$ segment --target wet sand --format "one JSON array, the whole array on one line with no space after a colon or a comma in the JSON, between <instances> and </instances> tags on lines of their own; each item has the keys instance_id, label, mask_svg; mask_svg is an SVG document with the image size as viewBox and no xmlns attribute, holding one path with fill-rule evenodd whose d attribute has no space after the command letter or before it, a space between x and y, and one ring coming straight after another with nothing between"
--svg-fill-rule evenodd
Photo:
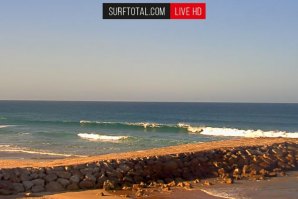
<instances>
[{"instance_id":1,"label":"wet sand","mask_svg":"<svg viewBox=\"0 0 298 199\"><path fill-rule=\"evenodd\" d=\"M66 156L53 155L49 155L33 153L30 153L18 151L0 151L0 162L7 160L14 160L12 161L18 160L22 161L25 160L38 161L51 160L64 159L65 157Z\"/></svg>"},{"instance_id":2,"label":"wet sand","mask_svg":"<svg viewBox=\"0 0 298 199\"><path fill-rule=\"evenodd\" d=\"M79 191L75 192L69 192L53 194L45 193L37 194L33 197L24 197L24 195L23 194L11 196L0 196L1 199L86 199L84 198L91 199L96 199L100 198L107 199L114 199L133 198L129 196L129 193L127 197L124 193L110 193L105 191L101 189L96 189L98 190ZM198 190L182 190L177 189L170 192L159 192L153 193L148 196L140 197L138 198L157 199L192 199L221 199L221 197L218 197L210 195L202 191ZM104 196L101 195L101 193L104 193Z\"/></svg>"},{"instance_id":3,"label":"wet sand","mask_svg":"<svg viewBox=\"0 0 298 199\"><path fill-rule=\"evenodd\" d=\"M290 171L292 172L287 172L287 176L270 178L266 180L258 181L250 181L246 180L236 181L233 185L221 184L216 184L210 187L204 187L203 190L210 194L215 196L219 196L228 198L243 199L298 199L298 171Z\"/></svg>"}]
</instances>

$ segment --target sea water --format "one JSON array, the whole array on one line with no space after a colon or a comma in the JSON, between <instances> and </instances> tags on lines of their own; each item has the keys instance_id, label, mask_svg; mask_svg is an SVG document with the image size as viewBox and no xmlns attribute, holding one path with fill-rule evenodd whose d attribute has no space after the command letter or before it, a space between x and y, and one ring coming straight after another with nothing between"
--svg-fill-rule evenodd
<instances>
[{"instance_id":1,"label":"sea water","mask_svg":"<svg viewBox=\"0 0 298 199\"><path fill-rule=\"evenodd\" d=\"M70 155L90 155L139 150L190 143L229 139L237 137L277 137L298 138L298 104L276 104L220 103L174 103L132 102L80 102L38 101L0 101L0 151L34 153Z\"/></svg>"}]
</instances>

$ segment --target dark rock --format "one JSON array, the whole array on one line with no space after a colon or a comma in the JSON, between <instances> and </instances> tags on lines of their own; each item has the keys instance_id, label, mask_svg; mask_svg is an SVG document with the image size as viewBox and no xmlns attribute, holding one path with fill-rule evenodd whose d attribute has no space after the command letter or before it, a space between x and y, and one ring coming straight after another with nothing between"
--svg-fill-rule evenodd
<instances>
[{"instance_id":1,"label":"dark rock","mask_svg":"<svg viewBox=\"0 0 298 199\"><path fill-rule=\"evenodd\" d=\"M75 183L79 183L80 181L80 177L78 175L75 175L71 176L69 180L71 181L69 182Z\"/></svg>"},{"instance_id":2,"label":"dark rock","mask_svg":"<svg viewBox=\"0 0 298 199\"><path fill-rule=\"evenodd\" d=\"M32 179L32 178L29 174L25 173L20 175L20 179L22 182L27 181L33 180Z\"/></svg>"},{"instance_id":3,"label":"dark rock","mask_svg":"<svg viewBox=\"0 0 298 199\"><path fill-rule=\"evenodd\" d=\"M67 186L67 190L72 190L70 191L79 190L80 189L78 185L76 184L78 183L71 183L71 184Z\"/></svg>"},{"instance_id":4,"label":"dark rock","mask_svg":"<svg viewBox=\"0 0 298 199\"><path fill-rule=\"evenodd\" d=\"M62 185L60 183L52 181L53 182L49 182L46 186L46 191L52 192L56 192L63 191L64 189Z\"/></svg>"},{"instance_id":5,"label":"dark rock","mask_svg":"<svg viewBox=\"0 0 298 199\"><path fill-rule=\"evenodd\" d=\"M86 180L87 180L91 181L96 182L96 178L91 174L86 174L85 179Z\"/></svg>"},{"instance_id":6,"label":"dark rock","mask_svg":"<svg viewBox=\"0 0 298 199\"><path fill-rule=\"evenodd\" d=\"M23 183L25 190L29 190L33 187L34 183L31 181L24 181Z\"/></svg>"},{"instance_id":7,"label":"dark rock","mask_svg":"<svg viewBox=\"0 0 298 199\"><path fill-rule=\"evenodd\" d=\"M80 172L85 175L88 174L92 174L93 172L93 168L83 168L85 169L81 169Z\"/></svg>"},{"instance_id":8,"label":"dark rock","mask_svg":"<svg viewBox=\"0 0 298 199\"><path fill-rule=\"evenodd\" d=\"M64 187L65 187L70 184L70 181L66 179L62 178L60 178L56 181L58 182Z\"/></svg>"},{"instance_id":9,"label":"dark rock","mask_svg":"<svg viewBox=\"0 0 298 199\"><path fill-rule=\"evenodd\" d=\"M22 183L13 183L13 188L15 193L20 193L25 191L25 189Z\"/></svg>"},{"instance_id":10,"label":"dark rock","mask_svg":"<svg viewBox=\"0 0 298 199\"><path fill-rule=\"evenodd\" d=\"M95 187L95 182L93 181L84 179L84 180L79 183L79 187L82 189L90 189Z\"/></svg>"},{"instance_id":11,"label":"dark rock","mask_svg":"<svg viewBox=\"0 0 298 199\"><path fill-rule=\"evenodd\" d=\"M36 186L42 186L43 187L45 183L46 182L42 179L34 179L36 180L32 180L32 183Z\"/></svg>"},{"instance_id":12,"label":"dark rock","mask_svg":"<svg viewBox=\"0 0 298 199\"><path fill-rule=\"evenodd\" d=\"M45 177L45 179L47 182L55 181L57 179L57 175L53 173L49 174Z\"/></svg>"},{"instance_id":13,"label":"dark rock","mask_svg":"<svg viewBox=\"0 0 298 199\"><path fill-rule=\"evenodd\" d=\"M124 182L134 183L134 181L131 177L127 176L126 175L123 179Z\"/></svg>"},{"instance_id":14,"label":"dark rock","mask_svg":"<svg viewBox=\"0 0 298 199\"><path fill-rule=\"evenodd\" d=\"M71 173L64 171L57 171L56 174L59 178L69 179L71 177Z\"/></svg>"},{"instance_id":15,"label":"dark rock","mask_svg":"<svg viewBox=\"0 0 298 199\"><path fill-rule=\"evenodd\" d=\"M14 189L13 184L9 181L0 181L0 195L8 195L12 194Z\"/></svg>"},{"instance_id":16,"label":"dark rock","mask_svg":"<svg viewBox=\"0 0 298 199\"><path fill-rule=\"evenodd\" d=\"M44 186L38 185L34 185L31 190L33 193L37 193L45 191L45 190Z\"/></svg>"},{"instance_id":17,"label":"dark rock","mask_svg":"<svg viewBox=\"0 0 298 199\"><path fill-rule=\"evenodd\" d=\"M109 179L105 176L104 175L100 176L97 180L97 186L96 184L97 188L103 188L103 185L106 180L107 180Z\"/></svg>"}]
</instances>

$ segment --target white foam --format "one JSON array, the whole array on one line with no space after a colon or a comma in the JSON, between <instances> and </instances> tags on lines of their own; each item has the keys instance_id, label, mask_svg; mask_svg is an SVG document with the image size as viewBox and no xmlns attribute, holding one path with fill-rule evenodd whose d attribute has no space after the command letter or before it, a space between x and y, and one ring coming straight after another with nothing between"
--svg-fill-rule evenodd
<instances>
[{"instance_id":1,"label":"white foam","mask_svg":"<svg viewBox=\"0 0 298 199\"><path fill-rule=\"evenodd\" d=\"M80 120L80 124L121 124L123 123L116 122L112 122L98 121L92 121L84 120Z\"/></svg>"},{"instance_id":2,"label":"white foam","mask_svg":"<svg viewBox=\"0 0 298 199\"><path fill-rule=\"evenodd\" d=\"M31 135L31 133L25 132L20 132L17 134L22 135Z\"/></svg>"},{"instance_id":3,"label":"white foam","mask_svg":"<svg viewBox=\"0 0 298 199\"><path fill-rule=\"evenodd\" d=\"M190 125L185 123L177 123L177 127L182 128L186 128L190 127Z\"/></svg>"},{"instance_id":4,"label":"white foam","mask_svg":"<svg viewBox=\"0 0 298 199\"><path fill-rule=\"evenodd\" d=\"M0 151L3 152L17 152L21 153L36 154L45 155L56 156L69 157L73 156L80 157L87 157L85 156L77 155L73 155L67 154L57 153L42 151L36 151L24 148L16 147L14 147L10 145L4 144L5 145L0 145Z\"/></svg>"},{"instance_id":5,"label":"white foam","mask_svg":"<svg viewBox=\"0 0 298 199\"><path fill-rule=\"evenodd\" d=\"M93 141L100 141L113 142L123 140L128 138L128 136L117 136L103 135L91 133L80 133L77 135L83 139L85 139Z\"/></svg>"},{"instance_id":6,"label":"white foam","mask_svg":"<svg viewBox=\"0 0 298 199\"><path fill-rule=\"evenodd\" d=\"M16 149L3 149L5 150L0 150L0 151L7 152L18 152L32 154L38 154L43 155L58 156L69 157L73 156L80 157L85 157L87 156L74 155L64 154L56 153L48 152L32 151L28 150Z\"/></svg>"},{"instance_id":7,"label":"white foam","mask_svg":"<svg viewBox=\"0 0 298 199\"><path fill-rule=\"evenodd\" d=\"M187 129L188 132L195 133L200 133L202 131L203 127L198 127L192 126L188 124L184 123L178 123L177 126L178 128L182 128Z\"/></svg>"},{"instance_id":8,"label":"white foam","mask_svg":"<svg viewBox=\"0 0 298 199\"><path fill-rule=\"evenodd\" d=\"M81 119L80 124L116 124L132 126L137 126L145 128L155 128L163 126L168 126L166 125L156 123L144 122L110 122L98 121L94 121L82 120Z\"/></svg>"},{"instance_id":9,"label":"white foam","mask_svg":"<svg viewBox=\"0 0 298 199\"><path fill-rule=\"evenodd\" d=\"M4 128L8 127L8 125L0 125L0 128Z\"/></svg>"},{"instance_id":10,"label":"white foam","mask_svg":"<svg viewBox=\"0 0 298 199\"><path fill-rule=\"evenodd\" d=\"M0 148L6 147L10 147L10 145L6 144L0 144Z\"/></svg>"},{"instance_id":11,"label":"white foam","mask_svg":"<svg viewBox=\"0 0 298 199\"><path fill-rule=\"evenodd\" d=\"M93 123L94 123L94 122L86 120L82 120L81 119L80 124L84 124L87 123L85 124Z\"/></svg>"},{"instance_id":12,"label":"white foam","mask_svg":"<svg viewBox=\"0 0 298 199\"><path fill-rule=\"evenodd\" d=\"M247 137L275 137L294 138L298 138L298 132L294 132L276 131L272 131L252 130L244 130L232 128L219 128L205 127L201 128L200 127L196 128L193 128L191 132L201 132L199 133L204 135L221 136L228 136Z\"/></svg>"},{"instance_id":13,"label":"white foam","mask_svg":"<svg viewBox=\"0 0 298 199\"><path fill-rule=\"evenodd\" d=\"M233 197L226 193L221 192L223 191L218 191L215 189L211 190L201 189L199 189L209 195L222 198L229 199L237 199ZM240 198L243 199L245 198ZM240 199L239 197L238 199Z\"/></svg>"},{"instance_id":14,"label":"white foam","mask_svg":"<svg viewBox=\"0 0 298 199\"><path fill-rule=\"evenodd\" d=\"M156 128L162 126L161 124L155 123L140 122L138 123L126 123L127 125L134 126L140 126L145 128L149 127L147 128Z\"/></svg>"}]
</instances>

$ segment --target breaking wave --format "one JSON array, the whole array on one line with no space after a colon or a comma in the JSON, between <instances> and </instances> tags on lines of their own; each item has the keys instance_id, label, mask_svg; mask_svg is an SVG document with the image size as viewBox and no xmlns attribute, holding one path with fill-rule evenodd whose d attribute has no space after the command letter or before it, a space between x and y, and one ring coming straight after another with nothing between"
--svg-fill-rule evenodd
<instances>
[{"instance_id":1,"label":"breaking wave","mask_svg":"<svg viewBox=\"0 0 298 199\"><path fill-rule=\"evenodd\" d=\"M4 128L8 127L8 125L0 125L0 128Z\"/></svg>"},{"instance_id":2,"label":"breaking wave","mask_svg":"<svg viewBox=\"0 0 298 199\"><path fill-rule=\"evenodd\" d=\"M198 133L203 135L214 136L224 136L247 137L275 137L294 138L298 138L298 132L275 131L275 130L270 131L256 130L250 129L248 130L232 128L220 128L200 126L193 126L189 124L184 123L170 124L164 124L144 122L138 122L134 123L126 122L107 122L91 121L81 120L79 124L85 125L89 124L110 126L122 128L136 127L140 128L149 129L159 128L161 129L174 130L174 129L191 133ZM95 139L100 140L97 134L91 134L96 136L94 137L88 135L89 139ZM120 135L115 137L121 137Z\"/></svg>"},{"instance_id":3,"label":"breaking wave","mask_svg":"<svg viewBox=\"0 0 298 199\"><path fill-rule=\"evenodd\" d=\"M206 127L202 128L192 128L190 132L195 133L199 133L203 135L218 136L227 136L246 137L251 137L249 138L256 137L274 137L293 138L298 138L298 132L275 131L271 131L253 130L245 130L229 128L219 128Z\"/></svg>"},{"instance_id":4,"label":"breaking wave","mask_svg":"<svg viewBox=\"0 0 298 199\"><path fill-rule=\"evenodd\" d=\"M164 124L155 123L145 122L108 122L94 121L82 120L81 119L80 124L85 125L91 124L96 125L103 125L108 126L106 125L117 126L125 126L130 127L128 126L134 127L151 128L159 128L166 127L164 128L171 127L175 127L175 126Z\"/></svg>"},{"instance_id":5,"label":"breaking wave","mask_svg":"<svg viewBox=\"0 0 298 199\"><path fill-rule=\"evenodd\" d=\"M91 133L79 133L78 136L83 139L86 139L92 141L96 141L111 142L115 142L127 139L129 137L127 136L119 136L103 135Z\"/></svg>"}]
</instances>

